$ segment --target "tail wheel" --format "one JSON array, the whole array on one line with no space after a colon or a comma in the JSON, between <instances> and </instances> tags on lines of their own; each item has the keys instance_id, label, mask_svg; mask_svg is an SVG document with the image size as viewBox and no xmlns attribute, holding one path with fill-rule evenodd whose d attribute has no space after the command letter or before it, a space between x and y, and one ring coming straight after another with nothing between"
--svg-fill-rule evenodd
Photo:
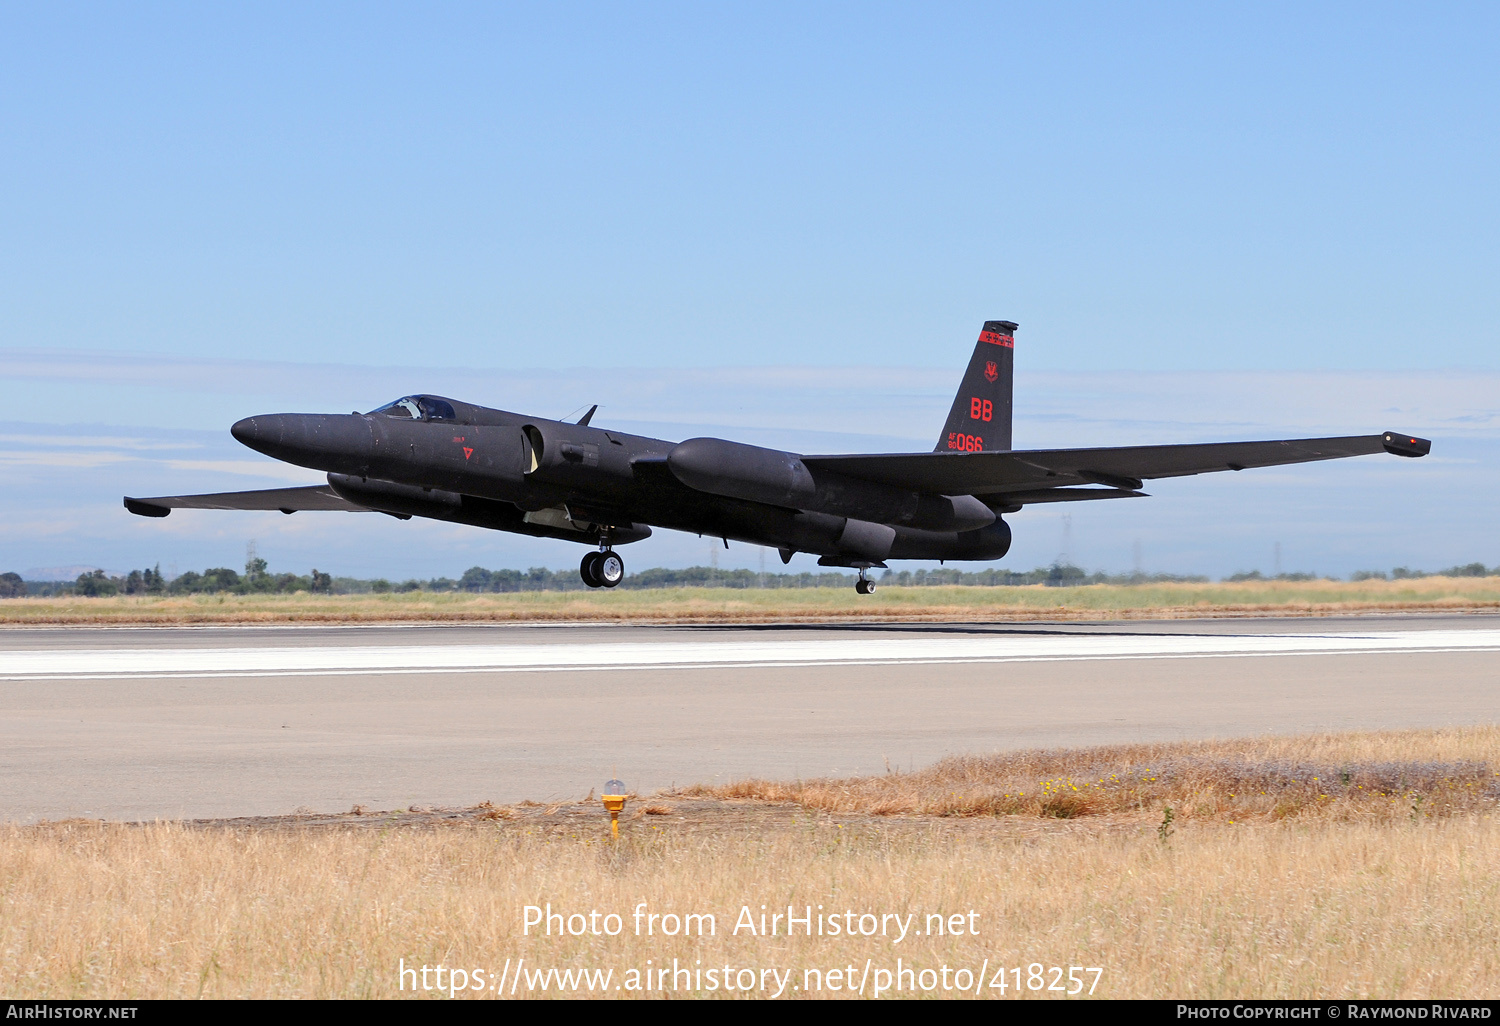
<instances>
[{"instance_id":1,"label":"tail wheel","mask_svg":"<svg viewBox=\"0 0 1500 1026\"><path fill-rule=\"evenodd\" d=\"M865 595L873 593L874 589L874 583L864 579L856 580L855 589L858 594Z\"/></svg>"},{"instance_id":2,"label":"tail wheel","mask_svg":"<svg viewBox=\"0 0 1500 1026\"><path fill-rule=\"evenodd\" d=\"M591 588L597 588L603 585L598 573L598 566L602 553L596 552L589 552L583 558L580 564L580 576L584 584Z\"/></svg>"},{"instance_id":3,"label":"tail wheel","mask_svg":"<svg viewBox=\"0 0 1500 1026\"><path fill-rule=\"evenodd\" d=\"M594 573L600 584L605 587L612 588L618 585L623 579L625 575L625 566L622 558L611 549L601 553L595 553Z\"/></svg>"}]
</instances>

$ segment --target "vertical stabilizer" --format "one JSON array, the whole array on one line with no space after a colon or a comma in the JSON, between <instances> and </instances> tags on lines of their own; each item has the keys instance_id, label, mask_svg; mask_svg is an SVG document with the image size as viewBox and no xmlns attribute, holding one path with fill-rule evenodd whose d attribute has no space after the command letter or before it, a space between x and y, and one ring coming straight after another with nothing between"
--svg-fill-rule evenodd
<instances>
[{"instance_id":1,"label":"vertical stabilizer","mask_svg":"<svg viewBox=\"0 0 1500 1026\"><path fill-rule=\"evenodd\" d=\"M1012 449L1012 414L1014 333L1018 325L1009 321L986 321L984 325L935 451L1003 451Z\"/></svg>"}]
</instances>

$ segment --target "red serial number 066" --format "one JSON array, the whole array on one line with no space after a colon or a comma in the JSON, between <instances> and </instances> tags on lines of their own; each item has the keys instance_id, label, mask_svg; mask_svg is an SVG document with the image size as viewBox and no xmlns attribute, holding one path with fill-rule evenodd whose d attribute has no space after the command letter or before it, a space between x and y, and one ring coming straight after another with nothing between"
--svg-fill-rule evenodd
<instances>
[{"instance_id":1,"label":"red serial number 066","mask_svg":"<svg viewBox=\"0 0 1500 1026\"><path fill-rule=\"evenodd\" d=\"M960 433L950 433L947 446L951 450L955 450L973 452L982 451L984 443L982 437Z\"/></svg>"}]
</instances>

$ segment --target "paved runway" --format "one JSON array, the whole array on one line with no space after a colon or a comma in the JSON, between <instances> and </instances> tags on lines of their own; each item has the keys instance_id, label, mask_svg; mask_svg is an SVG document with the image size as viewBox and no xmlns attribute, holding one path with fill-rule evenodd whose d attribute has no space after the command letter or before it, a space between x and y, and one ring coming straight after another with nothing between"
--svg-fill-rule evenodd
<instances>
[{"instance_id":1,"label":"paved runway","mask_svg":"<svg viewBox=\"0 0 1500 1026\"><path fill-rule=\"evenodd\" d=\"M1500 722L1500 616L1418 615L1373 618L992 625L955 624L713 627L483 626L12 629L0 631L0 819L197 817L343 810L356 803L378 808L575 797L618 775L636 790L755 774L782 777L883 771L885 763L920 766L948 754L1013 748L1338 729Z\"/></svg>"}]
</instances>

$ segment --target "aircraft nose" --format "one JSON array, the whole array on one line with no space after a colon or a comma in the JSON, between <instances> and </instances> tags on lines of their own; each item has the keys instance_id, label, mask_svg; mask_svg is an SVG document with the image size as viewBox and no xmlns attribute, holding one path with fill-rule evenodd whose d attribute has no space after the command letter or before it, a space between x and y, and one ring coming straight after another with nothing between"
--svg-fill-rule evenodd
<instances>
[{"instance_id":1,"label":"aircraft nose","mask_svg":"<svg viewBox=\"0 0 1500 1026\"><path fill-rule=\"evenodd\" d=\"M231 426L230 433L236 440L248 446L253 447L255 442L260 439L260 430L257 417L243 418Z\"/></svg>"},{"instance_id":2,"label":"aircraft nose","mask_svg":"<svg viewBox=\"0 0 1500 1026\"><path fill-rule=\"evenodd\" d=\"M238 441L253 449L271 454L268 450L281 447L287 439L289 423L295 416L283 415L261 415L242 419L231 426L230 433Z\"/></svg>"},{"instance_id":3,"label":"aircraft nose","mask_svg":"<svg viewBox=\"0 0 1500 1026\"><path fill-rule=\"evenodd\" d=\"M293 414L259 415L241 420L231 427L232 436L250 448L276 459L322 470L358 474L372 455L372 437L367 418L347 415Z\"/></svg>"}]
</instances>

